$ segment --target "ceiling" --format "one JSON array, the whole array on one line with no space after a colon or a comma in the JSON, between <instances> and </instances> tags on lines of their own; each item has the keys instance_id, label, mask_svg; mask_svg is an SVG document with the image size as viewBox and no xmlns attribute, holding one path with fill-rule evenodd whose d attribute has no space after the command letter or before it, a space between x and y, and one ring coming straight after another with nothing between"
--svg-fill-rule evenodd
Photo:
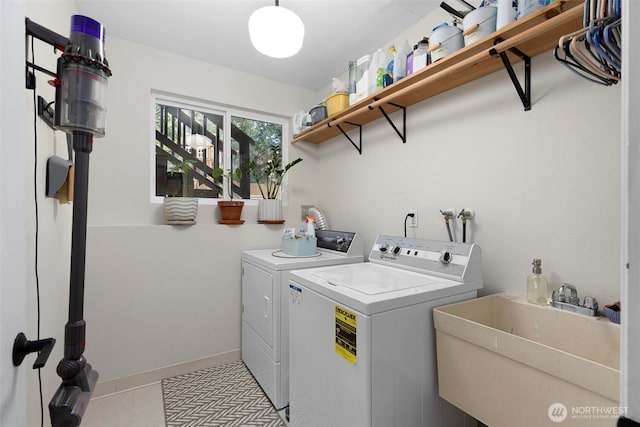
<instances>
[{"instance_id":1,"label":"ceiling","mask_svg":"<svg viewBox=\"0 0 640 427\"><path fill-rule=\"evenodd\" d=\"M439 7L441 0L406 1L402 0L280 0L280 6L288 8L300 16L305 25L305 39L301 51L293 57L284 59L269 58L257 52L250 43L247 24L250 14L259 7L276 4L273 0L76 0L79 12L102 23L106 29L106 53L109 58L109 37L113 36L196 59L314 90L318 90L330 84L332 77L340 77L348 68L348 62L384 46L405 30Z\"/></svg>"}]
</instances>

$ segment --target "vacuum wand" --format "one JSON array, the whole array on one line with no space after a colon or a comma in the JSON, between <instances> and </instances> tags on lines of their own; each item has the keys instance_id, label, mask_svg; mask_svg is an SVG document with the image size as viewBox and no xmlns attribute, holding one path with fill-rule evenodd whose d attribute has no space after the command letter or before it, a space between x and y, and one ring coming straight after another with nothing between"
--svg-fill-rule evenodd
<instances>
[{"instance_id":1,"label":"vacuum wand","mask_svg":"<svg viewBox=\"0 0 640 427\"><path fill-rule=\"evenodd\" d=\"M74 201L73 209L71 259L69 322L77 322L83 319L84 286L86 251L86 238L89 168L89 155L92 149L93 135L89 133L76 132L72 133L72 142L76 155L74 177L75 191L76 197Z\"/></svg>"},{"instance_id":2,"label":"vacuum wand","mask_svg":"<svg viewBox=\"0 0 640 427\"><path fill-rule=\"evenodd\" d=\"M72 230L71 269L69 295L69 320L65 327L64 358L58 363L57 372L62 379L62 384L55 393L49 405L52 426L56 427L79 426L82 418L98 379L98 372L92 369L84 357L86 323L83 317L85 264L89 161L89 155L92 149L93 137L92 133L78 132L73 132L73 146L76 153L76 163L74 177L76 187L74 197Z\"/></svg>"}]
</instances>

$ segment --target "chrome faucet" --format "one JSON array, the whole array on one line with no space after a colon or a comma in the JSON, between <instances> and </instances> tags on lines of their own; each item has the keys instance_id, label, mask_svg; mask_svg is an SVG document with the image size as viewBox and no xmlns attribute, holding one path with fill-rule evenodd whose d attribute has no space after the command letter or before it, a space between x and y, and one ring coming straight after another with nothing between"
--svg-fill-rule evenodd
<instances>
[{"instance_id":1,"label":"chrome faucet","mask_svg":"<svg viewBox=\"0 0 640 427\"><path fill-rule=\"evenodd\" d=\"M576 287L570 284L564 283L558 289L553 291L551 305L557 308L582 314L592 316L598 316L598 304L596 298L589 296L585 296L582 306L578 296Z\"/></svg>"},{"instance_id":2,"label":"chrome faucet","mask_svg":"<svg viewBox=\"0 0 640 427\"><path fill-rule=\"evenodd\" d=\"M579 305L579 300L576 287L570 284L565 283L561 285L557 292L557 298L551 300L556 300L561 302L565 302L574 305Z\"/></svg>"}]
</instances>

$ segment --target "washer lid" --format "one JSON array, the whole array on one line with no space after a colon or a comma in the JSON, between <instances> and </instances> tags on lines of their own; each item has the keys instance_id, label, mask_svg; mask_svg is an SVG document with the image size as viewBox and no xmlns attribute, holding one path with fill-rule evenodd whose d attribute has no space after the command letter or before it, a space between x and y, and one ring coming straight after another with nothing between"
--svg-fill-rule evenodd
<instances>
[{"instance_id":1,"label":"washer lid","mask_svg":"<svg viewBox=\"0 0 640 427\"><path fill-rule=\"evenodd\" d=\"M243 258L257 264L269 269L278 271L317 267L356 262L363 262L363 255L346 255L322 249L318 249L318 256L305 257L283 256L273 256L280 251L279 247L272 249L264 249L243 251Z\"/></svg>"},{"instance_id":2,"label":"washer lid","mask_svg":"<svg viewBox=\"0 0 640 427\"><path fill-rule=\"evenodd\" d=\"M411 288L422 287L439 283L439 281L425 275L369 263L361 264L346 265L338 268L328 269L313 274L323 279L333 286L341 286L352 289L363 294L370 295L378 295Z\"/></svg>"}]
</instances>

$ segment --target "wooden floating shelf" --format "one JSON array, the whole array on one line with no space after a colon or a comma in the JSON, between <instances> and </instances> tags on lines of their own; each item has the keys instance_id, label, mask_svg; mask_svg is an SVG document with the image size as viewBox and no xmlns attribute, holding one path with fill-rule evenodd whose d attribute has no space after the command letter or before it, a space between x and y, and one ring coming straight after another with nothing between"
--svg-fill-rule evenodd
<instances>
[{"instance_id":1,"label":"wooden floating shelf","mask_svg":"<svg viewBox=\"0 0 640 427\"><path fill-rule=\"evenodd\" d=\"M385 88L347 108L339 113L312 126L294 136L292 143L302 142L321 143L340 134L338 126L347 131L381 118L383 114L378 107L383 107L387 114L422 101L504 68L499 56L491 55L491 51L506 52L512 64L523 60L508 50L514 47L528 56L532 57L551 50L557 44L560 37L583 27L583 0L558 0L550 5L498 30L475 43L465 47Z\"/></svg>"}]
</instances>

